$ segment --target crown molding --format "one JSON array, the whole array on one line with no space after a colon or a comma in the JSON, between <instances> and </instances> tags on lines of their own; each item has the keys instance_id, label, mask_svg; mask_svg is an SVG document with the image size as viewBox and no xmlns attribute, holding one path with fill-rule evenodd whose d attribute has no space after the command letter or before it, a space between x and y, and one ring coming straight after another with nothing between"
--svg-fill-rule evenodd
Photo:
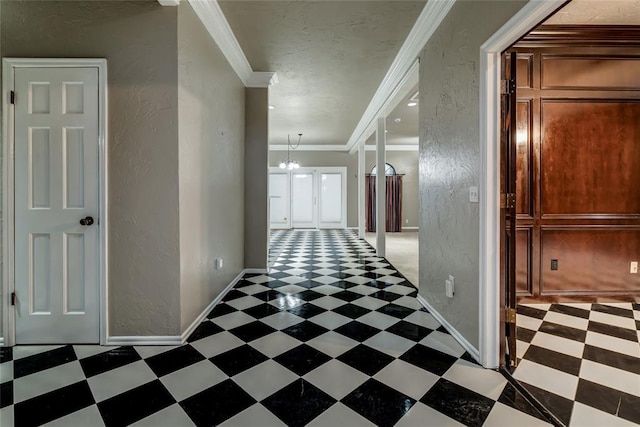
<instances>
[{"instance_id":1,"label":"crown molding","mask_svg":"<svg viewBox=\"0 0 640 427\"><path fill-rule=\"evenodd\" d=\"M174 6L179 6L180 2L180 0L158 0L158 3L162 6L171 6L176 7Z\"/></svg>"},{"instance_id":2,"label":"crown molding","mask_svg":"<svg viewBox=\"0 0 640 427\"><path fill-rule=\"evenodd\" d=\"M421 51L454 4L456 0L430 0L426 4L396 56L393 62L352 134L347 143L351 153L357 150L357 143L362 140L365 133L375 120L396 91L411 69L416 65L416 61Z\"/></svg>"},{"instance_id":3,"label":"crown molding","mask_svg":"<svg viewBox=\"0 0 640 427\"><path fill-rule=\"evenodd\" d=\"M413 145L407 144L399 144L397 145L386 145L385 147L385 151L419 151L419 145L417 144ZM376 146L374 145L365 145L365 151L376 151Z\"/></svg>"},{"instance_id":4,"label":"crown molding","mask_svg":"<svg viewBox=\"0 0 640 427\"><path fill-rule=\"evenodd\" d=\"M273 72L252 72L245 83L245 87L256 88L266 88L278 83L278 78L277 73Z\"/></svg>"},{"instance_id":5,"label":"crown molding","mask_svg":"<svg viewBox=\"0 0 640 427\"><path fill-rule=\"evenodd\" d=\"M310 144L308 145L301 145L294 151L324 151L345 152L349 150L347 145L329 144L324 145L316 144L314 145ZM387 145L385 151L419 151L419 145L403 144L396 145ZM269 151L287 151L287 145L269 145ZM375 151L376 149L375 145L365 145L365 151Z\"/></svg>"},{"instance_id":6,"label":"crown molding","mask_svg":"<svg viewBox=\"0 0 640 427\"><path fill-rule=\"evenodd\" d=\"M254 72L217 1L218 0L188 0L197 15L233 69L246 87L268 87L278 82L275 72ZM179 2L179 0L157 0L163 2Z\"/></svg>"}]
</instances>

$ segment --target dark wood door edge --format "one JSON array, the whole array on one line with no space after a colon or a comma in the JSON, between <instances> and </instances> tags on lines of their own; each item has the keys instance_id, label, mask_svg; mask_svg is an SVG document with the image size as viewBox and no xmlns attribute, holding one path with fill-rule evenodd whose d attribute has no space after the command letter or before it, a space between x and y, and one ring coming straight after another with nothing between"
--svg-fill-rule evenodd
<instances>
[{"instance_id":1,"label":"dark wood door edge","mask_svg":"<svg viewBox=\"0 0 640 427\"><path fill-rule=\"evenodd\" d=\"M552 424L556 427L565 427L567 426L563 423L541 403L521 384L514 378L509 370L504 366L500 366L499 371L508 381L535 409L539 411L542 416L546 418L546 421Z\"/></svg>"}]
</instances>

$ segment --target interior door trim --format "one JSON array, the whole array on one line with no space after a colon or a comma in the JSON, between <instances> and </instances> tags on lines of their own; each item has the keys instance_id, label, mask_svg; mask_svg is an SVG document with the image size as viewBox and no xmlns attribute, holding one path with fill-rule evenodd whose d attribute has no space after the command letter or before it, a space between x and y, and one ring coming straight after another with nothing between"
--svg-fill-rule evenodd
<instances>
[{"instance_id":1,"label":"interior door trim","mask_svg":"<svg viewBox=\"0 0 640 427\"><path fill-rule=\"evenodd\" d=\"M0 345L9 346L15 345L15 320L16 312L9 296L15 291L14 271L15 267L14 246L14 188L14 108L11 102L10 95L15 86L15 70L19 68L96 68L98 72L98 133L99 215L97 221L98 225L99 301L99 336L101 346L106 344L108 329L108 229L107 167L108 163L106 146L107 136L107 60L103 58L3 58L2 63L3 70L2 89L3 122L2 131L3 138L2 159L3 175L2 192L2 219L5 226L2 232L2 279L2 337L0 337ZM20 94L16 94L16 101L20 102Z\"/></svg>"}]
</instances>

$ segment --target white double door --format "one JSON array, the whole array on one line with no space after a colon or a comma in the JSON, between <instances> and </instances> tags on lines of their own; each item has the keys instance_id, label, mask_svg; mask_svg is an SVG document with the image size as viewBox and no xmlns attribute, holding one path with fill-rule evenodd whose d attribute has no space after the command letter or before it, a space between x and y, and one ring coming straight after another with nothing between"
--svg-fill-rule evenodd
<instances>
[{"instance_id":1,"label":"white double door","mask_svg":"<svg viewBox=\"0 0 640 427\"><path fill-rule=\"evenodd\" d=\"M301 168L290 171L283 171L275 168L271 169L269 181L270 201L270 216L271 228L344 228L346 224L346 168L330 168Z\"/></svg>"},{"instance_id":2,"label":"white double door","mask_svg":"<svg viewBox=\"0 0 640 427\"><path fill-rule=\"evenodd\" d=\"M28 68L16 67L14 83L15 96L14 117L14 212L15 339L17 344L44 343L99 343L99 300L98 197L99 193L98 156L99 113L98 68Z\"/></svg>"}]
</instances>

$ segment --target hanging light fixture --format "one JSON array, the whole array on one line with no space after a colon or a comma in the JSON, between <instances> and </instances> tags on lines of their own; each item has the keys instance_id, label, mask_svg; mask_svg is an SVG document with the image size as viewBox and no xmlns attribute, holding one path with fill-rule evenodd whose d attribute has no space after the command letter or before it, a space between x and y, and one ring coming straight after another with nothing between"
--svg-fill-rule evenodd
<instances>
[{"instance_id":1,"label":"hanging light fixture","mask_svg":"<svg viewBox=\"0 0 640 427\"><path fill-rule=\"evenodd\" d=\"M291 170L299 168L300 166L297 161L293 160L293 162L290 157L290 150L294 150L298 148L300 144L302 133L298 133L298 141L296 145L292 146L289 135L287 136L288 142L287 155L287 159L280 162L279 167L282 169L286 169Z\"/></svg>"}]
</instances>

